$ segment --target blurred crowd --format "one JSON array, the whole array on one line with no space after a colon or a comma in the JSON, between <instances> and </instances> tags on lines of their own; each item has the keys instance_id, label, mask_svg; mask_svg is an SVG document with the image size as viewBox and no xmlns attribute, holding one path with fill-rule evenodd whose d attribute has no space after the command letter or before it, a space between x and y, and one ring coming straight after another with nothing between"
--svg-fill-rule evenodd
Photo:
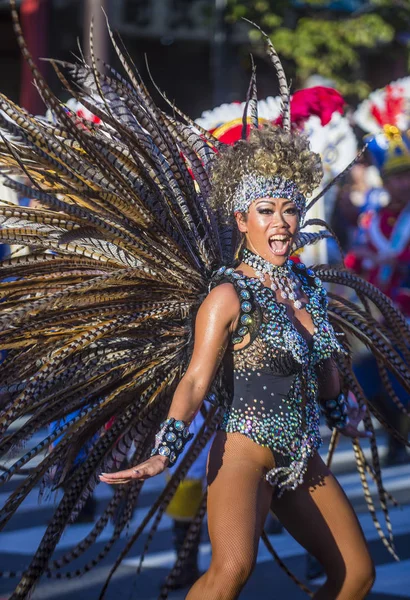
<instances>
[{"instance_id":1,"label":"blurred crowd","mask_svg":"<svg viewBox=\"0 0 410 600\"><path fill-rule=\"evenodd\" d=\"M355 165L346 177L338 192L331 221L332 226L339 239L345 254L345 266L358 274L381 290L401 311L410 323L410 155L405 136L392 127L388 133L391 137L389 149L382 164L377 169L371 161L371 152L366 153L360 163ZM387 374L391 388L388 392L377 367L377 357L363 349L356 356L355 369L357 377L368 398L374 403L385 418L405 439L409 438L409 418L395 406L395 398L404 406L409 407L408 396L398 383ZM406 446L390 435L387 453L384 458L385 465L401 464L410 461Z\"/></svg>"}]
</instances>

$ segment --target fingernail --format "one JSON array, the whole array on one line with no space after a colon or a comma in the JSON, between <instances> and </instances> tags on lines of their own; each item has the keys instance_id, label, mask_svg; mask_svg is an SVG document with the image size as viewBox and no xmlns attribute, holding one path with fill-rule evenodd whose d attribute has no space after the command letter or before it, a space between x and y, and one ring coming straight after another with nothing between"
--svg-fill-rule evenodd
<instances>
[{"instance_id":1,"label":"fingernail","mask_svg":"<svg viewBox=\"0 0 410 600\"><path fill-rule=\"evenodd\" d=\"M102 473L101 471L100 476L104 476L108 473L103 472Z\"/></svg>"}]
</instances>

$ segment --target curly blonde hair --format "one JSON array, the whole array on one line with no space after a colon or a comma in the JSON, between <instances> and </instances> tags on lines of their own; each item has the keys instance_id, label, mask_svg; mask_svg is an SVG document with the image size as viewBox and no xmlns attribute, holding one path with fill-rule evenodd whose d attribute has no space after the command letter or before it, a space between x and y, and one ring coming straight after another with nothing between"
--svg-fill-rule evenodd
<instances>
[{"instance_id":1,"label":"curly blonde hair","mask_svg":"<svg viewBox=\"0 0 410 600\"><path fill-rule=\"evenodd\" d=\"M233 215L233 197L236 189L242 177L247 174L255 174L267 177L279 176L286 180L290 180L297 184L299 190L304 196L308 197L320 183L323 176L323 171L320 155L311 151L308 139L302 134L286 132L280 127L265 124L261 129L252 130L248 140L240 140L232 146L228 146L221 151L213 166L211 175L212 191L209 199L212 207L222 216L230 219Z\"/></svg>"}]
</instances>

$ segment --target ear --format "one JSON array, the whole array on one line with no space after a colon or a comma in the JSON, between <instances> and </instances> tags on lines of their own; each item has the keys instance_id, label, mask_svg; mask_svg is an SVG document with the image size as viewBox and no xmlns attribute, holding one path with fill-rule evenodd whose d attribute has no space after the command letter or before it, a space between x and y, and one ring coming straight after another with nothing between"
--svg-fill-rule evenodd
<instances>
[{"instance_id":1,"label":"ear","mask_svg":"<svg viewBox=\"0 0 410 600\"><path fill-rule=\"evenodd\" d=\"M238 230L242 233L247 233L248 231L246 213L241 212L237 211L234 215L237 224Z\"/></svg>"}]
</instances>

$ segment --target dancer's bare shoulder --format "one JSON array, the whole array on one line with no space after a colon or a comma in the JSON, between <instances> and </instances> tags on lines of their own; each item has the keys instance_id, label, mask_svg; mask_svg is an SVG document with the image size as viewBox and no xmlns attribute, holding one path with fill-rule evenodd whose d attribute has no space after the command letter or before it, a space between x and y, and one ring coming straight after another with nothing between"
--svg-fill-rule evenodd
<instances>
[{"instance_id":1,"label":"dancer's bare shoulder","mask_svg":"<svg viewBox=\"0 0 410 600\"><path fill-rule=\"evenodd\" d=\"M197 319L209 321L218 320L221 326L231 329L231 325L235 323L240 312L240 302L233 283L226 282L218 285L211 290L203 302L199 310Z\"/></svg>"}]
</instances>

